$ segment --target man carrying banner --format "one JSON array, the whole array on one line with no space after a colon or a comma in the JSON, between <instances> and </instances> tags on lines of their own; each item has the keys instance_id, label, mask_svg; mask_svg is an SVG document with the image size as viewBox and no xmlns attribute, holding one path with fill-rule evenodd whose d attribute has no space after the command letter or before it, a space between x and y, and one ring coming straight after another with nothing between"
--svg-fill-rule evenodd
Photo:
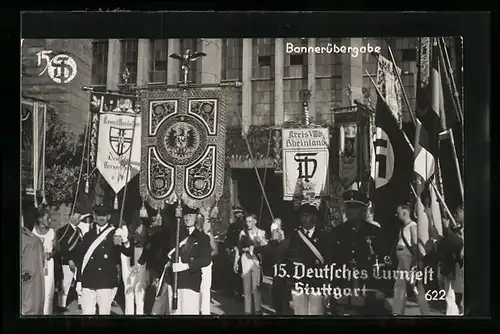
<instances>
[{"instance_id":1,"label":"man carrying banner","mask_svg":"<svg viewBox=\"0 0 500 334\"><path fill-rule=\"evenodd\" d=\"M117 274L117 266L120 262L120 253L128 256L132 256L132 249L127 235L128 230L124 229L120 229L120 233L113 227L108 223L113 210L104 205L96 205L94 208L95 229L88 232L84 237L82 242L75 249L71 258L78 268L77 279L81 282L82 292L82 310L84 315L96 315L96 303L99 309L99 315L109 315L111 311L111 307L113 298L113 289L118 285Z\"/></svg>"},{"instance_id":2,"label":"man carrying banner","mask_svg":"<svg viewBox=\"0 0 500 334\"><path fill-rule=\"evenodd\" d=\"M300 218L299 227L289 236L289 245L285 256L287 264L287 268L286 272L290 275L293 283L292 290L292 298L294 313L296 315L324 315L325 296L318 294L308 294L303 291L307 284L311 288L317 288L322 287L325 282L322 278L307 278L301 274L313 269L317 269L324 268L328 260L326 249L327 242L326 235L319 227L323 225L318 222L318 216L319 212L317 207L308 202L304 202L299 208L299 214Z\"/></svg>"},{"instance_id":3,"label":"man carrying banner","mask_svg":"<svg viewBox=\"0 0 500 334\"><path fill-rule=\"evenodd\" d=\"M178 303L176 311L172 309L172 305L170 302L170 314L181 315L200 315L200 292L202 269L210 264L212 251L208 235L195 228L195 214L189 214L184 217L184 222L185 226L180 226L179 237L179 262L174 264L175 254L175 240L171 240L171 249L168 254L169 260L164 269L159 282L157 293L164 289L164 284L167 284L167 293L162 294L163 298L171 298L173 295L173 290L174 272L178 275L177 281L178 287Z\"/></svg>"}]
</instances>

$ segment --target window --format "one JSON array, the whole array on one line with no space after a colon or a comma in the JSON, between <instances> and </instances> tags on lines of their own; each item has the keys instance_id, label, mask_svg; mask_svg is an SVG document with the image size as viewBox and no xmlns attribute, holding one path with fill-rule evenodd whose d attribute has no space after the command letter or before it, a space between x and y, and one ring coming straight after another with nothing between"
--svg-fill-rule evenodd
<instances>
[{"instance_id":1,"label":"window","mask_svg":"<svg viewBox=\"0 0 500 334\"><path fill-rule=\"evenodd\" d=\"M258 62L259 66L271 66L271 56L259 56L258 58Z\"/></svg>"},{"instance_id":2,"label":"window","mask_svg":"<svg viewBox=\"0 0 500 334\"><path fill-rule=\"evenodd\" d=\"M342 62L340 53L317 53L316 56L316 77L341 77L341 69ZM325 47L331 44L332 49L335 45L339 48L342 44L342 40L339 38L316 38L316 46L321 47Z\"/></svg>"},{"instance_id":3,"label":"window","mask_svg":"<svg viewBox=\"0 0 500 334\"><path fill-rule=\"evenodd\" d=\"M290 65L293 66L303 66L301 65L307 64L306 57L304 54L300 54L298 55L290 55Z\"/></svg>"},{"instance_id":4,"label":"window","mask_svg":"<svg viewBox=\"0 0 500 334\"><path fill-rule=\"evenodd\" d=\"M285 119L288 120L292 119L301 115L303 108L303 102L301 98L301 91L303 88L303 81L306 81L301 78L291 78L283 81L283 98Z\"/></svg>"},{"instance_id":5,"label":"window","mask_svg":"<svg viewBox=\"0 0 500 334\"><path fill-rule=\"evenodd\" d=\"M344 107L348 106L343 103L343 99L346 94L346 90L342 88L342 77L334 77L332 78L316 78L316 93L315 97L316 103L316 118L319 120L323 120L331 122L333 121L333 114L332 109Z\"/></svg>"},{"instance_id":6,"label":"window","mask_svg":"<svg viewBox=\"0 0 500 334\"><path fill-rule=\"evenodd\" d=\"M286 78L307 78L307 53L286 53L285 51L283 62L284 60L283 77ZM285 45L288 43L292 43L296 47L307 47L308 45L307 39L299 38L289 38L285 40Z\"/></svg>"},{"instance_id":7,"label":"window","mask_svg":"<svg viewBox=\"0 0 500 334\"><path fill-rule=\"evenodd\" d=\"M151 58L149 76L149 82L154 83L167 83L167 74L168 52L168 39L153 39L150 41L151 53Z\"/></svg>"},{"instance_id":8,"label":"window","mask_svg":"<svg viewBox=\"0 0 500 334\"><path fill-rule=\"evenodd\" d=\"M127 68L130 74L127 84L135 84L137 81L137 72L138 50L138 40L121 40L121 54L120 79L120 84L126 84L122 76Z\"/></svg>"},{"instance_id":9,"label":"window","mask_svg":"<svg viewBox=\"0 0 500 334\"><path fill-rule=\"evenodd\" d=\"M275 44L273 38L256 38L251 40L253 44L252 49L252 78L257 79L270 79L274 77L274 50Z\"/></svg>"},{"instance_id":10,"label":"window","mask_svg":"<svg viewBox=\"0 0 500 334\"><path fill-rule=\"evenodd\" d=\"M108 54L108 40L100 40L92 42L92 59L91 82L92 85L101 86L106 86L107 76Z\"/></svg>"},{"instance_id":11,"label":"window","mask_svg":"<svg viewBox=\"0 0 500 334\"><path fill-rule=\"evenodd\" d=\"M186 39L180 39L180 49L181 55L186 49L190 49L192 54L198 51L198 47L197 46L198 42L196 38L192 38L190 39L184 38ZM197 83L199 81L198 79L198 75L200 74L197 69L197 65L201 58L197 58L199 59L193 62L190 62L191 69L189 71L188 76L188 80L193 83ZM182 66L179 61L180 75L182 81L184 77L184 73L181 67Z\"/></svg>"},{"instance_id":12,"label":"window","mask_svg":"<svg viewBox=\"0 0 500 334\"><path fill-rule=\"evenodd\" d=\"M242 73L242 59L243 39L239 38L229 38L223 40L222 47L222 80L240 80Z\"/></svg>"},{"instance_id":13,"label":"window","mask_svg":"<svg viewBox=\"0 0 500 334\"><path fill-rule=\"evenodd\" d=\"M274 80L267 80L252 80L252 125L269 125L274 124Z\"/></svg>"},{"instance_id":14,"label":"window","mask_svg":"<svg viewBox=\"0 0 500 334\"><path fill-rule=\"evenodd\" d=\"M416 61L417 59L417 53L416 49L403 49L402 52L402 61Z\"/></svg>"}]
</instances>

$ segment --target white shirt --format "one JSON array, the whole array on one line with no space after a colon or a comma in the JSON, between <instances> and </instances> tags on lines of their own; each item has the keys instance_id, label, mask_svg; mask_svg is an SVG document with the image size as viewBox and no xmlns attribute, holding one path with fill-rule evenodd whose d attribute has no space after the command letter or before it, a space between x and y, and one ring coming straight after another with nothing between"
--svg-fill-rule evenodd
<instances>
[{"instance_id":1,"label":"white shirt","mask_svg":"<svg viewBox=\"0 0 500 334\"><path fill-rule=\"evenodd\" d=\"M83 237L90 229L90 225L89 223L81 222L80 223L78 226L78 227L82 233Z\"/></svg>"},{"instance_id":2,"label":"white shirt","mask_svg":"<svg viewBox=\"0 0 500 334\"><path fill-rule=\"evenodd\" d=\"M49 229L46 234L42 234L38 233L37 229L35 227L32 232L35 235L41 240L44 247L44 252L49 253L53 252L54 245L55 233L54 229L50 228Z\"/></svg>"},{"instance_id":3,"label":"white shirt","mask_svg":"<svg viewBox=\"0 0 500 334\"><path fill-rule=\"evenodd\" d=\"M410 246L412 246L411 227L417 225L417 223L413 221L410 221L407 225L403 227L402 231L402 235L400 232L399 237L398 246L406 246L404 241L403 240L402 236L404 236L407 242Z\"/></svg>"},{"instance_id":4,"label":"white shirt","mask_svg":"<svg viewBox=\"0 0 500 334\"><path fill-rule=\"evenodd\" d=\"M308 230L304 228L303 230L304 234L310 238L312 238L312 234L313 235L315 230L315 226L312 227L312 228Z\"/></svg>"},{"instance_id":5,"label":"white shirt","mask_svg":"<svg viewBox=\"0 0 500 334\"><path fill-rule=\"evenodd\" d=\"M96 228L97 234L101 234L107 227L108 229L109 224L107 224L103 226L96 225Z\"/></svg>"}]
</instances>

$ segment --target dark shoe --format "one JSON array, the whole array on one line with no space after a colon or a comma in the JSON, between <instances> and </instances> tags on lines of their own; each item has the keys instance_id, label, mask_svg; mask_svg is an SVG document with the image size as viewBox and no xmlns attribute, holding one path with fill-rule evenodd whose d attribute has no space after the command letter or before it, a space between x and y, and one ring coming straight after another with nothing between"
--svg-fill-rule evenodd
<instances>
[{"instance_id":1,"label":"dark shoe","mask_svg":"<svg viewBox=\"0 0 500 334\"><path fill-rule=\"evenodd\" d=\"M262 311L257 311L256 310L255 315L259 316L262 316L263 315Z\"/></svg>"},{"instance_id":2,"label":"dark shoe","mask_svg":"<svg viewBox=\"0 0 500 334\"><path fill-rule=\"evenodd\" d=\"M80 310L81 312L82 308L81 305L78 305L78 310Z\"/></svg>"},{"instance_id":3,"label":"dark shoe","mask_svg":"<svg viewBox=\"0 0 500 334\"><path fill-rule=\"evenodd\" d=\"M67 307L59 307L58 310L59 313L65 313L69 311Z\"/></svg>"}]
</instances>

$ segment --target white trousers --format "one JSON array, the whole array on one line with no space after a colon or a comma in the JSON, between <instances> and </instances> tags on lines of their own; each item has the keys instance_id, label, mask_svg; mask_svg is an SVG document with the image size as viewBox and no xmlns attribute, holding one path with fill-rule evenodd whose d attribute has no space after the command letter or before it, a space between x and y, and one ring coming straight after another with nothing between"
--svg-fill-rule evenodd
<instances>
[{"instance_id":1,"label":"white trousers","mask_svg":"<svg viewBox=\"0 0 500 334\"><path fill-rule=\"evenodd\" d=\"M99 308L99 315L110 315L111 311L111 306L113 299L113 289L98 289L96 290L84 288L82 290L82 315L96 315L96 303Z\"/></svg>"},{"instance_id":2,"label":"white trousers","mask_svg":"<svg viewBox=\"0 0 500 334\"><path fill-rule=\"evenodd\" d=\"M211 308L210 310L211 303L211 294L210 289L211 291L212 277L212 267L213 265L212 262L207 266L201 269L202 273L202 278L200 288L200 307L201 315L211 315Z\"/></svg>"},{"instance_id":3,"label":"white trousers","mask_svg":"<svg viewBox=\"0 0 500 334\"><path fill-rule=\"evenodd\" d=\"M75 277L75 273L72 272L69 265L63 265L62 268L63 274L62 287L62 291L59 292L59 306L64 308L68 306L67 304L67 300L71 287L72 282ZM77 290L78 298L78 304L81 305L81 291Z\"/></svg>"},{"instance_id":4,"label":"white trousers","mask_svg":"<svg viewBox=\"0 0 500 334\"><path fill-rule=\"evenodd\" d=\"M444 278L444 286L446 293L445 299L446 303L446 315L456 316L460 315L460 312L457 303L456 304L455 292L452 285L452 281L448 278Z\"/></svg>"},{"instance_id":5,"label":"white trousers","mask_svg":"<svg viewBox=\"0 0 500 334\"><path fill-rule=\"evenodd\" d=\"M144 303L145 287L143 283L144 279L143 275L141 275L132 279L129 276L132 268L130 258L122 254L121 253L121 257L122 279L124 284L125 304L125 315L144 315ZM136 247L134 252L135 264L142 253L143 248Z\"/></svg>"},{"instance_id":6,"label":"white trousers","mask_svg":"<svg viewBox=\"0 0 500 334\"><path fill-rule=\"evenodd\" d=\"M170 313L172 315L200 315L200 294L192 290L186 289L178 289L178 301L177 310L172 310L172 302L169 303ZM169 297L173 296L173 290L171 285L168 285L168 295Z\"/></svg>"},{"instance_id":7,"label":"white trousers","mask_svg":"<svg viewBox=\"0 0 500 334\"><path fill-rule=\"evenodd\" d=\"M46 266L44 269L44 288L45 292L44 301L43 315L51 315L53 310L53 300L55 291L54 264L54 259L49 259L51 260L46 261Z\"/></svg>"}]
</instances>

